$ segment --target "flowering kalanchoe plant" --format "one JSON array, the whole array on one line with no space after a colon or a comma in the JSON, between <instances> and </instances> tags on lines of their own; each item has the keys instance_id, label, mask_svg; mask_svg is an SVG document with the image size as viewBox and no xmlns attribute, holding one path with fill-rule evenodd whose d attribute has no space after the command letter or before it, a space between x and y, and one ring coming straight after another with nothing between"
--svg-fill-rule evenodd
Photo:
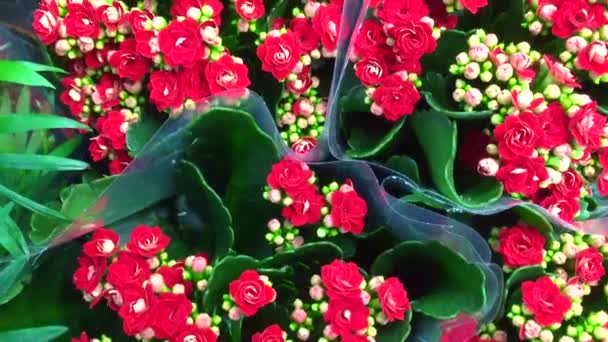
<instances>
[{"instance_id":1,"label":"flowering kalanchoe plant","mask_svg":"<svg viewBox=\"0 0 608 342\"><path fill-rule=\"evenodd\" d=\"M356 191L351 181L347 179L340 185L336 181L324 186L317 185L318 180L313 170L305 163L290 157L286 157L278 163L274 164L267 178L267 184L263 196L267 200L273 203L282 205L282 220L273 217L268 223L269 232L266 236L267 240L279 249L292 249L301 246L305 241L301 230L311 226L316 228L316 236L321 239L336 236L341 233L361 234L365 226L365 220L367 213L367 203Z\"/></svg>"},{"instance_id":2,"label":"flowering kalanchoe plant","mask_svg":"<svg viewBox=\"0 0 608 342\"><path fill-rule=\"evenodd\" d=\"M254 316L259 310L275 301L277 294L267 276L260 275L254 270L246 270L241 274L239 278L233 281L229 285L229 294L224 296L224 301L222 305L223 309L228 312L228 317L232 320L239 320L242 316L249 317Z\"/></svg>"},{"instance_id":3,"label":"flowering kalanchoe plant","mask_svg":"<svg viewBox=\"0 0 608 342\"><path fill-rule=\"evenodd\" d=\"M221 318L199 311L199 307L192 298L199 298L200 293L205 291L212 269L205 255L194 255L178 261L169 259L168 253L164 252L170 241L168 237L162 233L160 227L150 227L141 224L133 230L129 241L124 248L120 248L118 234L102 227L94 232L91 240L84 245L82 256L78 258L79 267L74 274L73 278L76 288L82 291L85 299L93 306L105 299L109 307L118 313L123 322L124 333L129 336L136 336L145 340L156 339L178 342L194 341L201 342L212 342L217 340Z\"/></svg>"}]
</instances>

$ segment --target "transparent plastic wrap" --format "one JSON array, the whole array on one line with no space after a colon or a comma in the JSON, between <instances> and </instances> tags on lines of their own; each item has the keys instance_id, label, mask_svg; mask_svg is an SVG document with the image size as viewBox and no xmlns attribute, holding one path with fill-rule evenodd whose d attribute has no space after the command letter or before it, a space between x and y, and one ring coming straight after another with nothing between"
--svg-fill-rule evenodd
<instances>
[{"instance_id":1,"label":"transparent plastic wrap","mask_svg":"<svg viewBox=\"0 0 608 342\"><path fill-rule=\"evenodd\" d=\"M114 178L79 217L68 225L58 225L53 237L47 243L30 248L26 261L33 267L37 257L49 249L77 238L102 226L115 228L121 235L127 235L134 224L121 224L134 215L156 205L165 200L179 197L180 191L174 174L177 166L190 148L204 141L207 137L192 135L191 125L212 111L224 108L249 113L263 134L271 140L278 157L293 153L282 141L270 113L262 98L250 91L243 98L241 93L226 94L204 101L196 111L186 112L177 118L169 119L146 145L126 170L118 177ZM491 252L487 243L470 227L434 212L400 201L387 193L380 185L373 170L364 162L356 161L308 163L321 176L326 175L333 179L351 179L358 192L368 203L369 209L366 224L376 227L383 226L395 237L401 241L436 241L461 255L466 262L479 268L483 273L483 304L480 310L468 313L472 316L460 323L460 318L444 322L445 329L452 329L460 324L470 324L471 319L480 324L489 323L494 317L502 300L502 274L499 267L491 261ZM415 341L434 341L427 329L419 328L414 330L410 338ZM257 194L248 194L250 205L255 206L255 201L264 201L261 197L262 185ZM5 267L14 267L21 260L4 261ZM238 134L227 127L223 134L227 137ZM179 212L179 216L189 216L187 207ZM207 218L197 217L198 222L204 226ZM260 170L269 169L270 165L259 165ZM435 319L424 324L440 324ZM237 229L235 231L236 245L239 238ZM210 157L201 152L200 158ZM265 227L261 227L260 235L264 234ZM221 140L212 142L222 144Z\"/></svg>"}]
</instances>

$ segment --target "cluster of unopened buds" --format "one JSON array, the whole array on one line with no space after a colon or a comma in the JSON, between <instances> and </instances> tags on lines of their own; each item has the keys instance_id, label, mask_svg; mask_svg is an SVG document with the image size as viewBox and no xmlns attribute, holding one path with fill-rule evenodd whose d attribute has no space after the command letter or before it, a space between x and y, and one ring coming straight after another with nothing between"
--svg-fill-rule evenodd
<instances>
[{"instance_id":1,"label":"cluster of unopened buds","mask_svg":"<svg viewBox=\"0 0 608 342\"><path fill-rule=\"evenodd\" d=\"M263 194L264 199L283 206L281 214L283 219L272 218L268 223L268 232L265 237L270 243L276 245L277 249L291 249L300 247L304 242L303 230L311 226L316 227L316 236L321 239L333 237L343 233L361 234L365 226L365 220L367 213L367 203L356 191L351 181L347 179L342 185L335 182L322 186L317 184L318 179L308 165L301 161L288 157L273 165L270 173L267 177L267 185Z\"/></svg>"},{"instance_id":2,"label":"cluster of unopened buds","mask_svg":"<svg viewBox=\"0 0 608 342\"><path fill-rule=\"evenodd\" d=\"M298 341L309 341L317 328L326 323L321 335L316 341L323 342L331 341L341 338L344 342L347 338L358 337L362 341L373 342L382 327L393 322L405 320L410 309L410 305L406 290L398 278L392 277L385 279L380 276L373 277L367 283L360 273L357 264L336 260L330 264L322 266L320 275L312 275L309 292L310 300L297 299L294 303L294 309L291 314L289 330L295 335ZM346 320L342 318L346 315L350 317Z\"/></svg>"},{"instance_id":3,"label":"cluster of unopened buds","mask_svg":"<svg viewBox=\"0 0 608 342\"><path fill-rule=\"evenodd\" d=\"M130 241L121 249L118 233L101 227L93 233L91 240L84 244L83 255L78 258L79 267L72 276L76 288L82 291L85 299L93 306L105 299L109 307L118 313L123 322L124 334L146 340L157 339L178 342L188 341L189 336L195 336L195 340L213 342L217 340L221 318L199 311L199 306L190 298L199 298L195 294L206 291L208 280L213 269L204 255L194 255L181 260L170 260L165 250L171 240L158 228L141 225L132 230Z\"/></svg>"},{"instance_id":4,"label":"cluster of unopened buds","mask_svg":"<svg viewBox=\"0 0 608 342\"><path fill-rule=\"evenodd\" d=\"M90 0L72 1L42 0L34 13L33 28L44 44L54 46L54 52L69 62L70 75L63 80L64 91L61 96L62 101L76 118L94 128L98 135L92 139L89 150L94 161L110 160L110 173L120 173L131 159L127 153L125 135L130 125L138 121L144 104L149 100L160 111L166 111L176 115L187 109L194 109L197 102L211 95L229 90L246 88L249 84L248 69L241 59L230 55L223 45L219 35L220 15L223 7L220 2L208 1L195 2L184 0L174 0L170 10L171 16L170 20L156 14L154 2L142 2L136 7L130 7L120 0L94 1ZM147 99L141 94L144 88L149 90Z\"/></svg>"}]
</instances>

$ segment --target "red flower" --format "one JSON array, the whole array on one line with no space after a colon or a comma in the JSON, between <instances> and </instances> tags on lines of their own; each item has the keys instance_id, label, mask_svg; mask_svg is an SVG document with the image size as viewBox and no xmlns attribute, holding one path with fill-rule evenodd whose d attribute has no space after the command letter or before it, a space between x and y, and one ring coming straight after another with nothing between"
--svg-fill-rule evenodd
<instances>
[{"instance_id":1,"label":"red flower","mask_svg":"<svg viewBox=\"0 0 608 342\"><path fill-rule=\"evenodd\" d=\"M448 29L455 29L458 21L458 17L454 14L448 14L445 5L442 0L426 0L424 1L430 12L429 15L435 22L435 27L442 27Z\"/></svg>"},{"instance_id":2,"label":"red flower","mask_svg":"<svg viewBox=\"0 0 608 342\"><path fill-rule=\"evenodd\" d=\"M106 269L106 259L101 257L94 257L82 256L77 258L79 267L75 272L73 276L73 282L76 288L89 294L93 292L100 283Z\"/></svg>"},{"instance_id":3,"label":"red flower","mask_svg":"<svg viewBox=\"0 0 608 342\"><path fill-rule=\"evenodd\" d=\"M93 234L92 239L84 244L83 248L83 252L87 255L91 257L103 257L107 258L117 252L119 248L119 238L118 234L114 231L109 229L101 228L96 230Z\"/></svg>"},{"instance_id":4,"label":"red flower","mask_svg":"<svg viewBox=\"0 0 608 342\"><path fill-rule=\"evenodd\" d=\"M279 36L269 35L261 45L257 48L256 53L262 64L262 70L269 72L278 80L283 80L294 70L300 59L301 52L296 41L296 36L290 31Z\"/></svg>"},{"instance_id":5,"label":"red flower","mask_svg":"<svg viewBox=\"0 0 608 342\"><path fill-rule=\"evenodd\" d=\"M242 63L235 62L232 56L225 54L216 61L208 63L205 70L205 74L211 95L223 92L227 90L246 88L251 83L248 77L248 67Z\"/></svg>"},{"instance_id":6,"label":"red flower","mask_svg":"<svg viewBox=\"0 0 608 342\"><path fill-rule=\"evenodd\" d=\"M106 110L118 106L120 103L120 96L119 98L121 87L120 88L119 78L115 74L107 73L102 76L95 86L92 94L91 95L91 99L95 105L101 105L102 109Z\"/></svg>"},{"instance_id":7,"label":"red flower","mask_svg":"<svg viewBox=\"0 0 608 342\"><path fill-rule=\"evenodd\" d=\"M435 39L432 35L432 28L429 24L418 19L411 19L399 23L394 27L388 30L389 35L395 40L393 47L394 50L402 60L417 60L425 54L432 53L437 47L437 43Z\"/></svg>"},{"instance_id":8,"label":"red flower","mask_svg":"<svg viewBox=\"0 0 608 342\"><path fill-rule=\"evenodd\" d=\"M540 203L540 205L549 211L563 220L570 223L574 221L574 218L577 214L580 208L580 206L578 198L570 197L565 197L558 193L553 193L552 195L544 199Z\"/></svg>"},{"instance_id":9,"label":"red flower","mask_svg":"<svg viewBox=\"0 0 608 342\"><path fill-rule=\"evenodd\" d=\"M300 154L304 154L314 149L317 143L317 139L310 137L303 137L291 145L291 149L295 152Z\"/></svg>"},{"instance_id":10,"label":"red flower","mask_svg":"<svg viewBox=\"0 0 608 342\"><path fill-rule=\"evenodd\" d=\"M155 58L158 53L160 56L160 51L158 43L158 32L154 31L147 31L143 30L135 34L136 46L136 50L140 55L145 57L151 59Z\"/></svg>"},{"instance_id":11,"label":"red flower","mask_svg":"<svg viewBox=\"0 0 608 342\"><path fill-rule=\"evenodd\" d=\"M505 265L512 268L539 264L543 262L544 252L545 238L535 229L531 227L523 225L517 225L512 227L502 229L499 234L499 242L497 250L502 256Z\"/></svg>"},{"instance_id":12,"label":"red flower","mask_svg":"<svg viewBox=\"0 0 608 342\"><path fill-rule=\"evenodd\" d=\"M556 61L552 56L548 55L544 55L543 59L547 66L550 72L552 78L557 84L562 85L574 88L580 88L581 86L577 81L576 76L572 74L571 70L565 66L561 63Z\"/></svg>"},{"instance_id":13,"label":"red flower","mask_svg":"<svg viewBox=\"0 0 608 342\"><path fill-rule=\"evenodd\" d=\"M357 32L354 42L354 50L356 54L363 58L372 57L377 57L379 58L385 55L389 52L389 48L386 44L386 40L387 38L384 32L382 24L375 20L371 19L366 19L361 25Z\"/></svg>"},{"instance_id":14,"label":"red flower","mask_svg":"<svg viewBox=\"0 0 608 342\"><path fill-rule=\"evenodd\" d=\"M402 20L405 20L413 18L420 18L429 15L429 10L423 0L384 0L376 15L385 22L393 25Z\"/></svg>"},{"instance_id":15,"label":"red flower","mask_svg":"<svg viewBox=\"0 0 608 342\"><path fill-rule=\"evenodd\" d=\"M381 86L374 91L373 96L374 102L382 108L384 117L390 121L397 121L403 116L412 114L414 110L414 107L421 97L414 85L409 81L403 79L400 75L394 74L387 78Z\"/></svg>"},{"instance_id":16,"label":"red flower","mask_svg":"<svg viewBox=\"0 0 608 342\"><path fill-rule=\"evenodd\" d=\"M581 107L570 120L569 129L579 144L591 150L595 150L601 147L601 139L602 141L604 127L606 123L606 117L598 113L597 112L597 102L592 102Z\"/></svg>"},{"instance_id":17,"label":"red flower","mask_svg":"<svg viewBox=\"0 0 608 342\"><path fill-rule=\"evenodd\" d=\"M221 1L217 0L175 0L170 10L171 15L174 17L183 16L187 16L187 13L190 8L194 8L201 9L206 5L210 7L213 11L212 17L218 26L221 25L221 13L224 7Z\"/></svg>"},{"instance_id":18,"label":"red flower","mask_svg":"<svg viewBox=\"0 0 608 342\"><path fill-rule=\"evenodd\" d=\"M494 130L494 134L498 143L498 151L501 158L507 160L512 160L518 158L530 158L539 144L543 137L543 133L538 119L536 115L530 112L524 112L517 116L509 115L503 123L497 126Z\"/></svg>"},{"instance_id":19,"label":"red flower","mask_svg":"<svg viewBox=\"0 0 608 342\"><path fill-rule=\"evenodd\" d=\"M365 200L357 194L348 180L348 183L339 190L334 192L331 196L331 219L334 226L341 228L354 234L359 234L363 231L365 223L365 218L367 214L367 204Z\"/></svg>"},{"instance_id":20,"label":"red flower","mask_svg":"<svg viewBox=\"0 0 608 342\"><path fill-rule=\"evenodd\" d=\"M313 173L306 163L297 160L290 157L286 157L279 162L272 165L271 171L267 177L267 182L270 188L284 190L287 194L291 195L311 187L310 179L313 177Z\"/></svg>"},{"instance_id":21,"label":"red flower","mask_svg":"<svg viewBox=\"0 0 608 342\"><path fill-rule=\"evenodd\" d=\"M579 198L582 190L584 186L583 180L577 171L572 169L570 169L562 173L561 182L555 185L555 190L561 194L565 197Z\"/></svg>"},{"instance_id":22,"label":"red flower","mask_svg":"<svg viewBox=\"0 0 608 342\"><path fill-rule=\"evenodd\" d=\"M608 194L608 170L603 170L600 174L597 179L597 183L598 191L601 196L607 196Z\"/></svg>"},{"instance_id":23,"label":"red flower","mask_svg":"<svg viewBox=\"0 0 608 342\"><path fill-rule=\"evenodd\" d=\"M89 342L91 341L88 336L86 332L83 331L79 337L80 338L73 338L72 337L71 342Z\"/></svg>"},{"instance_id":24,"label":"red flower","mask_svg":"<svg viewBox=\"0 0 608 342\"><path fill-rule=\"evenodd\" d=\"M587 248L587 249L580 251L576 254L576 260L575 264L576 272L576 276L582 281L590 285L596 285L606 273L603 265L604 257L596 248Z\"/></svg>"},{"instance_id":25,"label":"red flower","mask_svg":"<svg viewBox=\"0 0 608 342\"><path fill-rule=\"evenodd\" d=\"M37 10L33 14L33 27L34 31L40 39L45 45L49 45L55 42L59 37L59 33L58 29L60 25L59 10L55 0L44 0L41 1Z\"/></svg>"},{"instance_id":26,"label":"red flower","mask_svg":"<svg viewBox=\"0 0 608 342\"><path fill-rule=\"evenodd\" d=\"M581 69L589 71L595 75L600 76L608 73L608 60L607 56L608 50L608 44L603 41L594 41L583 48L578 55L576 61L577 66Z\"/></svg>"},{"instance_id":27,"label":"red flower","mask_svg":"<svg viewBox=\"0 0 608 342\"><path fill-rule=\"evenodd\" d=\"M111 5L102 5L97 8L97 14L100 19L108 29L114 31L117 29L117 25L123 21L124 9L120 2L115 2Z\"/></svg>"},{"instance_id":28,"label":"red flower","mask_svg":"<svg viewBox=\"0 0 608 342\"><path fill-rule=\"evenodd\" d=\"M118 150L120 151L114 151L116 152L116 156L110 161L109 168L110 174L113 175L119 174L123 172L127 167L132 160L132 159L128 154L127 152L123 150Z\"/></svg>"},{"instance_id":29,"label":"red flower","mask_svg":"<svg viewBox=\"0 0 608 342\"><path fill-rule=\"evenodd\" d=\"M297 227L309 224L316 224L321 218L321 209L324 205L324 197L318 193L316 188L311 186L292 195L291 196L293 203L289 206L282 209L282 216L291 222L295 226Z\"/></svg>"},{"instance_id":30,"label":"red flower","mask_svg":"<svg viewBox=\"0 0 608 342\"><path fill-rule=\"evenodd\" d=\"M193 288L192 282L184 280L183 275L184 270L183 266L174 265L173 267L165 266L161 266L156 272L162 276L165 285L171 289L176 285L179 284L183 285L185 290L184 294L188 296L192 292Z\"/></svg>"},{"instance_id":31,"label":"red flower","mask_svg":"<svg viewBox=\"0 0 608 342\"><path fill-rule=\"evenodd\" d=\"M273 302L276 298L276 291L270 286L264 283L258 273L254 270L248 270L243 272L237 280L233 281L229 284L229 291L230 295L244 315L248 317L255 315L259 309Z\"/></svg>"},{"instance_id":32,"label":"red flower","mask_svg":"<svg viewBox=\"0 0 608 342\"><path fill-rule=\"evenodd\" d=\"M387 278L378 289L378 295L383 313L385 314L389 321L401 320L405 320L405 313L410 309L410 305L406 290L404 288L403 284L395 277Z\"/></svg>"},{"instance_id":33,"label":"red flower","mask_svg":"<svg viewBox=\"0 0 608 342\"><path fill-rule=\"evenodd\" d=\"M354 263L350 262L347 263L340 260L334 260L331 264L325 265L321 267L321 278L327 294L330 299L333 300L342 298L351 299L361 298L361 285L364 280L363 276L360 274L358 266Z\"/></svg>"},{"instance_id":34,"label":"red flower","mask_svg":"<svg viewBox=\"0 0 608 342\"><path fill-rule=\"evenodd\" d=\"M109 142L106 137L98 136L91 139L91 142L89 146L89 153L94 162L100 161L106 158L108 154L108 146Z\"/></svg>"},{"instance_id":35,"label":"red flower","mask_svg":"<svg viewBox=\"0 0 608 342\"><path fill-rule=\"evenodd\" d=\"M247 21L254 21L261 18L265 13L265 9L264 4L262 0L236 0L235 7L237 14L243 19Z\"/></svg>"},{"instance_id":36,"label":"red flower","mask_svg":"<svg viewBox=\"0 0 608 342\"><path fill-rule=\"evenodd\" d=\"M311 23L308 18L297 18L297 17L290 20L290 29L296 37L296 42L301 51L307 53L317 48L320 42L320 36L314 31Z\"/></svg>"},{"instance_id":37,"label":"red flower","mask_svg":"<svg viewBox=\"0 0 608 342\"><path fill-rule=\"evenodd\" d=\"M62 86L64 87L64 91L60 94L60 99L62 103L69 107L70 111L73 116L78 116L82 113L86 98L85 95L80 87L78 87L74 79L70 77L65 77L62 81Z\"/></svg>"},{"instance_id":38,"label":"red flower","mask_svg":"<svg viewBox=\"0 0 608 342\"><path fill-rule=\"evenodd\" d=\"M608 22L604 13L604 6L601 4L591 4L585 0L568 0L560 3L552 18L552 33L559 38L568 38L578 31L584 28L597 29Z\"/></svg>"},{"instance_id":39,"label":"red flower","mask_svg":"<svg viewBox=\"0 0 608 342\"><path fill-rule=\"evenodd\" d=\"M469 11L474 14L476 14L479 9L484 7L488 5L488 0L460 0L461 5Z\"/></svg>"},{"instance_id":40,"label":"red flower","mask_svg":"<svg viewBox=\"0 0 608 342\"><path fill-rule=\"evenodd\" d=\"M141 80L150 70L151 61L141 56L136 50L136 41L133 39L126 39L120 46L120 50L116 51L110 56L109 61L110 65L116 70L119 76L135 81Z\"/></svg>"},{"instance_id":41,"label":"red flower","mask_svg":"<svg viewBox=\"0 0 608 342\"><path fill-rule=\"evenodd\" d=\"M337 46L337 40L340 28L342 11L342 7L331 3L327 5L321 4L312 20L313 29L321 39L322 45L327 51L332 52L336 50Z\"/></svg>"},{"instance_id":42,"label":"red flower","mask_svg":"<svg viewBox=\"0 0 608 342\"><path fill-rule=\"evenodd\" d=\"M361 60L355 64L355 73L357 77L363 85L368 86L375 86L381 84L386 77L388 72L388 68L384 60L376 57L370 57Z\"/></svg>"},{"instance_id":43,"label":"red flower","mask_svg":"<svg viewBox=\"0 0 608 342\"><path fill-rule=\"evenodd\" d=\"M128 19L131 29L135 35L145 30L146 23L154 18L154 16L151 12L146 10L144 11L134 9L129 12Z\"/></svg>"},{"instance_id":44,"label":"red flower","mask_svg":"<svg viewBox=\"0 0 608 342\"><path fill-rule=\"evenodd\" d=\"M64 20L67 34L72 37L78 38L89 37L87 38L97 39L101 31L100 28L101 26L95 9L89 0L84 0L80 3L69 1L67 8L67 14Z\"/></svg>"},{"instance_id":45,"label":"red flower","mask_svg":"<svg viewBox=\"0 0 608 342\"><path fill-rule=\"evenodd\" d=\"M198 328L194 325L188 324L185 328L178 332L175 336L171 338L170 342L217 342L217 336L212 329L202 329Z\"/></svg>"},{"instance_id":46,"label":"red flower","mask_svg":"<svg viewBox=\"0 0 608 342\"><path fill-rule=\"evenodd\" d=\"M185 327L187 323L187 320L192 312L193 306L191 301L183 294L165 293L161 293L152 308L151 315L151 326L154 331L156 339L169 339L182 331Z\"/></svg>"},{"instance_id":47,"label":"red flower","mask_svg":"<svg viewBox=\"0 0 608 342\"><path fill-rule=\"evenodd\" d=\"M131 233L130 240L126 246L131 252L135 253L147 258L152 257L161 252L167 247L170 241L169 237L163 234L161 228L157 226L151 227L144 225L138 225Z\"/></svg>"},{"instance_id":48,"label":"red flower","mask_svg":"<svg viewBox=\"0 0 608 342\"><path fill-rule=\"evenodd\" d=\"M603 148L599 150L598 154L600 163L603 169L608 169L608 148Z\"/></svg>"},{"instance_id":49,"label":"red flower","mask_svg":"<svg viewBox=\"0 0 608 342\"><path fill-rule=\"evenodd\" d=\"M534 281L526 281L522 283L522 293L523 303L534 316L535 321L540 325L545 327L555 324L561 323L566 312L570 309L571 305L569 298L561 293L559 287L547 275Z\"/></svg>"},{"instance_id":50,"label":"red flower","mask_svg":"<svg viewBox=\"0 0 608 342\"><path fill-rule=\"evenodd\" d=\"M210 95L209 88L205 75L206 61L199 61L191 68L183 69L180 75L181 87L185 93L185 97L194 101L201 101Z\"/></svg>"},{"instance_id":51,"label":"red flower","mask_svg":"<svg viewBox=\"0 0 608 342\"><path fill-rule=\"evenodd\" d=\"M324 319L330 326L333 332L334 332L341 336L345 335L349 335L354 332L366 329L368 326L368 319L371 311L365 306L360 298L352 298L348 299L342 298L338 298L329 302L328 308L324 315Z\"/></svg>"},{"instance_id":52,"label":"red flower","mask_svg":"<svg viewBox=\"0 0 608 342\"><path fill-rule=\"evenodd\" d=\"M286 334L279 325L275 324L269 326L261 332L255 333L252 337L251 342L284 342Z\"/></svg>"},{"instance_id":53,"label":"red flower","mask_svg":"<svg viewBox=\"0 0 608 342\"><path fill-rule=\"evenodd\" d=\"M524 159L517 159L501 167L496 174L496 179L502 183L508 193L517 193L529 197L536 193L539 188L539 183L544 181L549 178L545 165L545 162L543 158L537 157L538 158Z\"/></svg>"},{"instance_id":54,"label":"red flower","mask_svg":"<svg viewBox=\"0 0 608 342\"><path fill-rule=\"evenodd\" d=\"M168 108L172 108L175 109L180 107L184 100L184 93L179 83L178 75L173 72L167 71L156 71L151 74L148 87L150 91L150 101L156 106L159 111L162 111Z\"/></svg>"},{"instance_id":55,"label":"red flower","mask_svg":"<svg viewBox=\"0 0 608 342\"><path fill-rule=\"evenodd\" d=\"M120 111L114 110L107 113L105 117L103 117L98 120L98 128L101 132L101 134L109 140L113 149L118 150L124 150L126 146L126 132L128 128L128 124L126 121L125 115Z\"/></svg>"},{"instance_id":56,"label":"red flower","mask_svg":"<svg viewBox=\"0 0 608 342\"><path fill-rule=\"evenodd\" d=\"M118 253L118 259L109 265L107 279L109 283L120 290L130 287L141 287L144 281L148 279L151 274L149 264L141 256L128 252L122 252Z\"/></svg>"},{"instance_id":57,"label":"red flower","mask_svg":"<svg viewBox=\"0 0 608 342\"><path fill-rule=\"evenodd\" d=\"M292 80L287 80L286 84L289 91L293 93L298 95L305 94L311 87L313 82L312 81L310 70L310 67L304 67L302 71L298 74L296 74L296 78Z\"/></svg>"},{"instance_id":58,"label":"red flower","mask_svg":"<svg viewBox=\"0 0 608 342\"><path fill-rule=\"evenodd\" d=\"M187 18L182 21L175 20L170 22L166 28L159 32L158 40L160 51L164 54L165 60L170 66L183 66L190 67L197 61L202 60L205 48L199 28L199 24L193 19Z\"/></svg>"},{"instance_id":59,"label":"red flower","mask_svg":"<svg viewBox=\"0 0 608 342\"><path fill-rule=\"evenodd\" d=\"M118 312L119 316L123 319L123 329L127 335L132 336L136 335L146 328L152 323L150 320L153 307L156 301L156 297L154 295L150 286L143 287L141 284L128 287L123 290L121 294L123 303Z\"/></svg>"},{"instance_id":60,"label":"red flower","mask_svg":"<svg viewBox=\"0 0 608 342\"><path fill-rule=\"evenodd\" d=\"M551 149L557 146L568 143L570 139L570 133L568 127L570 119L565 113L563 108L559 102L551 102L541 114L539 118L541 128L543 132L541 141L540 142L540 146L548 149Z\"/></svg>"}]
</instances>

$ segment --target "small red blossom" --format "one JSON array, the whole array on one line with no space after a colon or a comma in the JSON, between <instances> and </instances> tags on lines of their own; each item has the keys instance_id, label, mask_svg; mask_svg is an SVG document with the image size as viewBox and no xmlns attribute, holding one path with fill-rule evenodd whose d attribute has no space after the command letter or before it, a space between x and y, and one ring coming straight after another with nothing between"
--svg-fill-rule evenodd
<instances>
[{"instance_id":1,"label":"small red blossom","mask_svg":"<svg viewBox=\"0 0 608 342\"><path fill-rule=\"evenodd\" d=\"M119 289L124 289L135 286L141 286L144 281L148 279L151 273L149 265L144 258L130 252L122 251L118 254L118 258L109 266L107 279L110 284Z\"/></svg>"},{"instance_id":2,"label":"small red blossom","mask_svg":"<svg viewBox=\"0 0 608 342\"><path fill-rule=\"evenodd\" d=\"M229 291L230 295L244 315L248 317L255 315L259 309L273 302L276 298L276 291L262 280L259 274L254 270L247 270L240 275L239 279L232 281L229 285Z\"/></svg>"},{"instance_id":3,"label":"small red blossom","mask_svg":"<svg viewBox=\"0 0 608 342\"><path fill-rule=\"evenodd\" d=\"M327 293L331 300L342 298L350 299L357 298L361 298L361 285L364 280L363 276L360 274L358 266L354 263L350 262L344 262L340 260L334 260L331 264L325 265L321 267L321 278Z\"/></svg>"},{"instance_id":4,"label":"small red blossom","mask_svg":"<svg viewBox=\"0 0 608 342\"><path fill-rule=\"evenodd\" d=\"M576 254L575 268L578 279L590 285L596 285L606 273L603 265L604 257L596 248L587 248L587 249L580 251Z\"/></svg>"},{"instance_id":5,"label":"small red blossom","mask_svg":"<svg viewBox=\"0 0 608 342\"><path fill-rule=\"evenodd\" d=\"M205 74L211 95L234 89L242 89L248 87L251 83L248 77L248 69L246 65L242 63L237 63L232 56L225 54L216 61L208 63L205 69Z\"/></svg>"},{"instance_id":6,"label":"small red blossom","mask_svg":"<svg viewBox=\"0 0 608 342\"><path fill-rule=\"evenodd\" d=\"M324 315L324 319L330 326L332 330L340 336L349 335L355 332L366 329L368 326L368 318L370 314L370 310L365 306L360 298L338 298L329 302L328 308Z\"/></svg>"},{"instance_id":7,"label":"small red blossom","mask_svg":"<svg viewBox=\"0 0 608 342\"><path fill-rule=\"evenodd\" d=\"M184 294L177 294L164 292L159 295L153 306L151 311L150 324L155 334L155 338L160 339L170 339L186 327L187 323L187 320L192 312L193 304Z\"/></svg>"},{"instance_id":8,"label":"small red blossom","mask_svg":"<svg viewBox=\"0 0 608 342\"><path fill-rule=\"evenodd\" d=\"M190 67L195 63L203 58L204 50L203 39L199 29L199 23L189 17L182 21L172 20L165 29L161 30L158 36L158 42L160 50L163 54L167 63L172 66L183 66Z\"/></svg>"},{"instance_id":9,"label":"small red blossom","mask_svg":"<svg viewBox=\"0 0 608 342\"><path fill-rule=\"evenodd\" d=\"M264 329L262 332L255 333L252 337L251 342L284 342L285 340L286 333L282 330L280 326L276 324L273 324Z\"/></svg>"},{"instance_id":10,"label":"small red blossom","mask_svg":"<svg viewBox=\"0 0 608 342\"><path fill-rule=\"evenodd\" d=\"M118 251L120 246L119 243L119 238L118 234L114 231L109 229L103 228L98 228L93 234L91 240L85 243L83 247L83 252L90 257L104 257L106 258L112 255Z\"/></svg>"},{"instance_id":11,"label":"small red blossom","mask_svg":"<svg viewBox=\"0 0 608 342\"><path fill-rule=\"evenodd\" d=\"M544 327L562 322L566 313L571 307L572 303L568 297L561 293L560 288L547 275L534 281L526 281L522 283L522 296L523 302L526 307L533 315L536 322Z\"/></svg>"},{"instance_id":12,"label":"small red blossom","mask_svg":"<svg viewBox=\"0 0 608 342\"><path fill-rule=\"evenodd\" d=\"M330 200L332 208L330 214L333 225L353 234L359 234L363 231L365 223L365 218L367 214L367 204L365 200L357 194L351 185L345 185L339 190L332 193Z\"/></svg>"},{"instance_id":13,"label":"small red blossom","mask_svg":"<svg viewBox=\"0 0 608 342\"><path fill-rule=\"evenodd\" d=\"M502 256L505 265L512 268L516 268L524 266L539 264L543 261L544 253L545 238L534 228L524 225L518 225L508 228L503 228L499 234L499 243L497 249Z\"/></svg>"},{"instance_id":14,"label":"small red blossom","mask_svg":"<svg viewBox=\"0 0 608 342\"><path fill-rule=\"evenodd\" d=\"M283 208L281 215L291 222L295 227L303 226L309 224L314 224L320 221L321 217L321 209L324 205L324 197L319 193L315 187L310 187L300 191L291 196L293 202L290 206Z\"/></svg>"},{"instance_id":15,"label":"small red blossom","mask_svg":"<svg viewBox=\"0 0 608 342\"><path fill-rule=\"evenodd\" d=\"M106 259L102 257L94 257L82 256L77 258L79 267L75 272L73 276L73 282L76 288L89 294L96 290L97 287L100 283L106 269Z\"/></svg>"},{"instance_id":16,"label":"small red blossom","mask_svg":"<svg viewBox=\"0 0 608 342\"><path fill-rule=\"evenodd\" d=\"M410 309L410 305L406 290L398 278L394 277L387 278L378 289L378 295L382 310L390 322L391 321L405 320L405 313Z\"/></svg>"},{"instance_id":17,"label":"small red blossom","mask_svg":"<svg viewBox=\"0 0 608 342\"><path fill-rule=\"evenodd\" d=\"M306 163L300 161L290 157L286 157L279 162L273 165L271 171L267 177L267 182L270 187L274 189L284 190L287 194L291 195L311 187L310 181L313 176L313 173Z\"/></svg>"},{"instance_id":18,"label":"small red blossom","mask_svg":"<svg viewBox=\"0 0 608 342\"><path fill-rule=\"evenodd\" d=\"M161 252L167 247L170 241L169 237L162 233L161 228L157 226L151 227L144 225L138 225L131 233L130 240L126 246L131 252L135 253L147 258L152 257Z\"/></svg>"},{"instance_id":19,"label":"small red blossom","mask_svg":"<svg viewBox=\"0 0 608 342\"><path fill-rule=\"evenodd\" d=\"M382 113L386 119L393 122L398 120L404 116L413 114L414 107L421 97L414 85L408 80L404 80L402 76L395 74L393 74L386 79L381 86L376 89L373 94L374 103L382 108Z\"/></svg>"}]
</instances>

